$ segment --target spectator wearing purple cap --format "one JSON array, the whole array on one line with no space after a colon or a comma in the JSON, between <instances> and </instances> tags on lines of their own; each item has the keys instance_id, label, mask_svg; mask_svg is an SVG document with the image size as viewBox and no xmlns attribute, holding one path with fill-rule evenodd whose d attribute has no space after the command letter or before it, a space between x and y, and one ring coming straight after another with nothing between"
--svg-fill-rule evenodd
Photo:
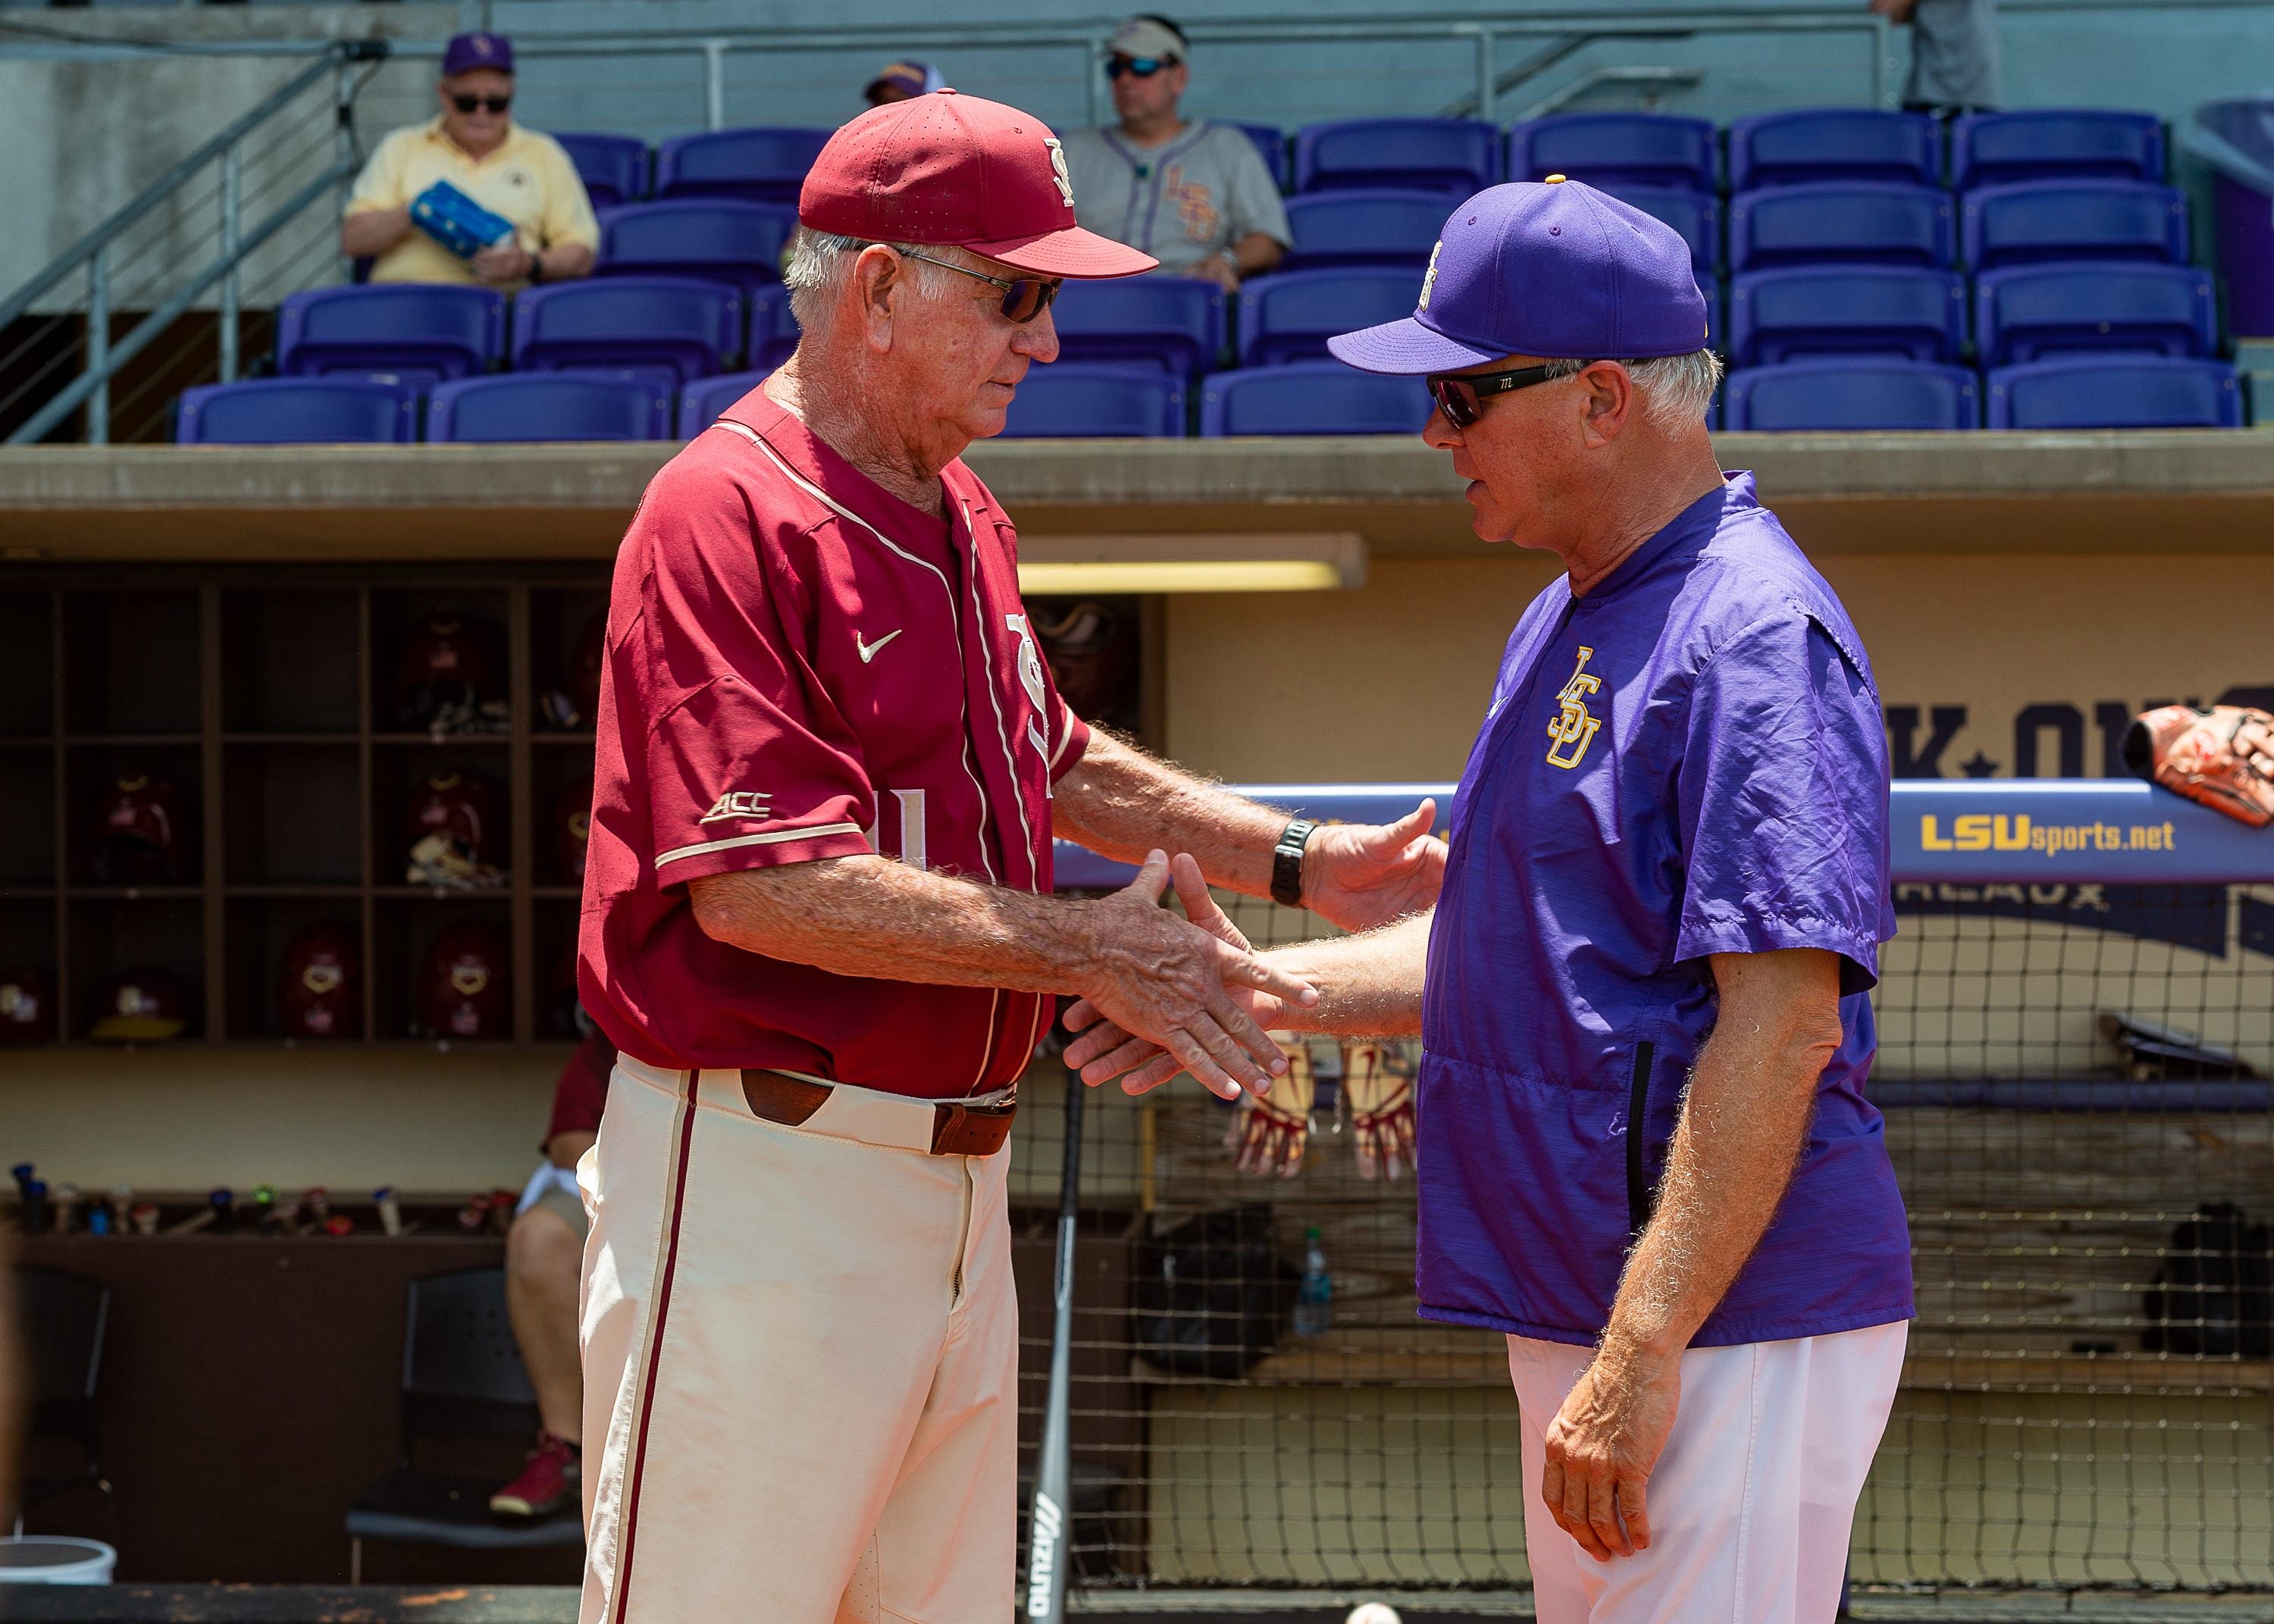
<instances>
[{"instance_id":1,"label":"spectator wearing purple cap","mask_svg":"<svg viewBox=\"0 0 2274 1624\"><path fill-rule=\"evenodd\" d=\"M1848 613L1743 475L1721 470L1705 423L1720 371L1686 245L1669 228L1603 193L1561 177L1486 190L1447 220L1411 318L1336 337L1329 348L1355 367L1426 377L1436 403L1423 438L1451 456L1481 539L1553 552L1565 568L1517 621L1451 812L1447 873L1434 909L1369 934L1266 954L1321 992L1313 1010L1243 998L1260 1026L1420 1037L1418 1297L1425 1318L1504 1332L1521 1412L1528 1553L1540 1624L1707 1619L1818 1624L1837 1610L1854 1507L1896 1393L1913 1300L1905 1214L1864 1082L1876 1047L1870 999L1881 942L1891 936L1887 749L1871 666ZM1080 1038L1067 1055L1093 1083L1134 1066L1133 1088L1175 1069L1111 1032ZM1193 917L1237 936L1203 899Z\"/></svg>"},{"instance_id":2,"label":"spectator wearing purple cap","mask_svg":"<svg viewBox=\"0 0 2274 1624\"><path fill-rule=\"evenodd\" d=\"M442 57L437 118L389 132L366 162L347 206L341 232L342 252L352 258L373 258L372 281L469 283L511 288L584 276L591 268L600 236L592 207L571 159L553 138L516 124L508 117L515 86L511 43L501 35L477 32L452 37ZM502 240L462 259L413 223L410 205L437 182L444 182L514 228Z\"/></svg>"},{"instance_id":3,"label":"spectator wearing purple cap","mask_svg":"<svg viewBox=\"0 0 2274 1624\"><path fill-rule=\"evenodd\" d=\"M865 86L864 97L869 106L872 108L905 101L946 87L939 70L925 63L903 59L890 64Z\"/></svg>"}]
</instances>

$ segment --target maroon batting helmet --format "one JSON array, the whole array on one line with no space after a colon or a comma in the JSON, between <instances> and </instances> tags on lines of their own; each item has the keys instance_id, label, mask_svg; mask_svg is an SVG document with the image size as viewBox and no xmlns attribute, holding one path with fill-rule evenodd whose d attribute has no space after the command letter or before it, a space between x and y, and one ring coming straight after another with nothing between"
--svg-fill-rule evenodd
<instances>
[{"instance_id":1,"label":"maroon batting helmet","mask_svg":"<svg viewBox=\"0 0 2274 1624\"><path fill-rule=\"evenodd\" d=\"M1058 690L1068 706L1084 720L1134 722L1139 671L1138 641L1133 608L1109 602L1063 599L1032 604L1033 623Z\"/></svg>"},{"instance_id":2,"label":"maroon batting helmet","mask_svg":"<svg viewBox=\"0 0 2274 1624\"><path fill-rule=\"evenodd\" d=\"M602 667L605 658L606 608L595 612L585 625L572 651L568 674L568 688L582 726L591 727L596 725Z\"/></svg>"},{"instance_id":3,"label":"maroon batting helmet","mask_svg":"<svg viewBox=\"0 0 2274 1624\"><path fill-rule=\"evenodd\" d=\"M502 1039L511 1036L508 986L509 951L503 933L491 924L462 920L442 928L431 945L418 984L417 1004L418 1019L426 1036L450 1039Z\"/></svg>"},{"instance_id":4,"label":"maroon batting helmet","mask_svg":"<svg viewBox=\"0 0 2274 1624\"><path fill-rule=\"evenodd\" d=\"M49 1042L57 1036L55 995L51 981L41 972L28 966L12 966L0 970L0 1044L19 1046Z\"/></svg>"},{"instance_id":5,"label":"maroon batting helmet","mask_svg":"<svg viewBox=\"0 0 2274 1624\"><path fill-rule=\"evenodd\" d=\"M591 776L582 776L565 785L557 801L554 818L555 859L562 876L581 881L585 873L594 783Z\"/></svg>"},{"instance_id":6,"label":"maroon batting helmet","mask_svg":"<svg viewBox=\"0 0 2274 1624\"><path fill-rule=\"evenodd\" d=\"M191 1003L180 981L169 972L158 966L143 966L117 971L103 981L93 1005L93 1019L87 1034L94 1040L127 1042L163 1041L178 1035L187 1026Z\"/></svg>"},{"instance_id":7,"label":"maroon batting helmet","mask_svg":"<svg viewBox=\"0 0 2274 1624\"><path fill-rule=\"evenodd\" d=\"M276 997L279 1028L288 1036L321 1039L361 1037L360 937L354 925L337 921L320 921L303 926L288 942L281 963Z\"/></svg>"},{"instance_id":8,"label":"maroon batting helmet","mask_svg":"<svg viewBox=\"0 0 2274 1624\"><path fill-rule=\"evenodd\" d=\"M170 781L139 770L121 772L100 792L93 809L89 838L89 868L98 884L143 885L177 883L185 876L186 842L181 800Z\"/></svg>"},{"instance_id":9,"label":"maroon batting helmet","mask_svg":"<svg viewBox=\"0 0 2274 1624\"><path fill-rule=\"evenodd\" d=\"M413 629L405 644L397 673L396 694L400 720L404 726L442 732L479 731L484 703L503 697L501 650L495 628L485 621L456 614L440 613L426 616Z\"/></svg>"},{"instance_id":10,"label":"maroon batting helmet","mask_svg":"<svg viewBox=\"0 0 2274 1624\"><path fill-rule=\"evenodd\" d=\"M403 841L408 883L455 889L487 888L501 883L496 864L499 825L492 812L492 796L486 782L471 773L447 768L430 774L410 796L405 806Z\"/></svg>"}]
</instances>

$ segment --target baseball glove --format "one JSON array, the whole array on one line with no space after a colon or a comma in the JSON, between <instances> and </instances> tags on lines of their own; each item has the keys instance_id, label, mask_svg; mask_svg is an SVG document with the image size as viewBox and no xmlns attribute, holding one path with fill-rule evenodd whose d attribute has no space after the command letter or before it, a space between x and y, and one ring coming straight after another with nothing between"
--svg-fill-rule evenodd
<instances>
[{"instance_id":1,"label":"baseball glove","mask_svg":"<svg viewBox=\"0 0 2274 1624\"><path fill-rule=\"evenodd\" d=\"M1367 1041L1345 1043L1344 1056L1357 1169L1362 1180L1381 1177L1392 1181L1414 1166L1416 1120L1412 1062L1405 1046L1393 1041Z\"/></svg>"},{"instance_id":2,"label":"baseball glove","mask_svg":"<svg viewBox=\"0 0 2274 1624\"><path fill-rule=\"evenodd\" d=\"M1315 1089L1314 1062L1308 1044L1300 1037L1284 1032L1271 1034L1290 1064L1286 1074L1272 1080L1268 1094L1261 1097L1244 1093L1224 1141L1233 1150L1237 1167L1243 1172L1292 1177L1299 1171L1305 1154Z\"/></svg>"},{"instance_id":3,"label":"baseball glove","mask_svg":"<svg viewBox=\"0 0 2274 1624\"><path fill-rule=\"evenodd\" d=\"M2146 712L2133 720L2121 742L2126 765L2137 775L2257 828L2274 823L2274 716L2263 710L2235 706L2196 707L2173 704Z\"/></svg>"}]
</instances>

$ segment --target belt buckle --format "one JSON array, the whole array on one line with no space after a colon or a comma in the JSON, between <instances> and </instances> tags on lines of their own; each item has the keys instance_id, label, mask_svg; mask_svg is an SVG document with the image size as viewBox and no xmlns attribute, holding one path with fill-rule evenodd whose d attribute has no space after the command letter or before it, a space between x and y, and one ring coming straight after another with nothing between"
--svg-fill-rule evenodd
<instances>
[{"instance_id":1,"label":"belt buckle","mask_svg":"<svg viewBox=\"0 0 2274 1624\"><path fill-rule=\"evenodd\" d=\"M999 1102L981 1104L961 1101L935 1103L930 1152L934 1154L990 1155L1000 1149L1007 1139L1017 1106L1015 1089L1003 1091Z\"/></svg>"}]
</instances>

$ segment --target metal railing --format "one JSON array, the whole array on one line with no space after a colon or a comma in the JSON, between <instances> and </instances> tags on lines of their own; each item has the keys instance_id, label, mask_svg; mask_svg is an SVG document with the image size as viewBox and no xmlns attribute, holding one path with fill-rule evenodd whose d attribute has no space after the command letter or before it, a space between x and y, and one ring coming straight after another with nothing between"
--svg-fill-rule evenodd
<instances>
[{"instance_id":1,"label":"metal railing","mask_svg":"<svg viewBox=\"0 0 2274 1624\"><path fill-rule=\"evenodd\" d=\"M58 314L0 358L0 369L18 380L13 393L0 399L4 409L51 381L59 360L15 365L75 314L85 321L81 371L34 409L8 438L11 444L35 443L84 410L88 443L107 443L111 428L111 381L201 298L216 289L217 369L222 381L234 380L241 371L245 263L351 177L358 164L350 116L358 86L357 64L383 61L387 49L376 41L325 45L309 64L54 259L0 303L0 331L6 331L75 275L84 276L84 301L79 310ZM171 232L128 248L129 234L147 223L163 226L180 212L191 188L211 177L215 210L212 256L189 270L167 261L144 278L132 305L122 301L121 271L175 247ZM330 157L257 223L246 224L246 207L273 184L247 196L248 160L278 155L287 164L303 156L307 126L319 119L330 126ZM122 337L110 333L115 315L133 307L147 312ZM329 86L316 114L304 104Z\"/></svg>"}]
</instances>

